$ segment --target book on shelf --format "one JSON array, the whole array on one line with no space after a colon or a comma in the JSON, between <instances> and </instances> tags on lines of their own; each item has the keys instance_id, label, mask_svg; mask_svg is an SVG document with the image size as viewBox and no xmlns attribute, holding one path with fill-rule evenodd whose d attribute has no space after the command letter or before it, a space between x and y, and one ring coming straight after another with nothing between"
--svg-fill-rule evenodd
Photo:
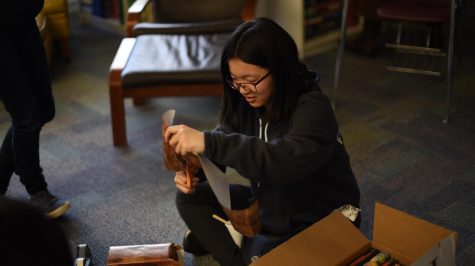
<instances>
[{"instance_id":1,"label":"book on shelf","mask_svg":"<svg viewBox=\"0 0 475 266\"><path fill-rule=\"evenodd\" d=\"M104 6L105 8L104 1L105 0L93 0L91 5L92 15L100 17L105 17Z\"/></svg>"},{"instance_id":2,"label":"book on shelf","mask_svg":"<svg viewBox=\"0 0 475 266\"><path fill-rule=\"evenodd\" d=\"M123 25L126 21L129 7L136 1L134 0L79 0L81 11L96 17L118 22ZM145 9L142 15L142 21L146 21L150 22L153 21L154 7L153 1Z\"/></svg>"},{"instance_id":3,"label":"book on shelf","mask_svg":"<svg viewBox=\"0 0 475 266\"><path fill-rule=\"evenodd\" d=\"M309 4L307 3L305 6L305 16L306 18L310 18L314 16L320 16L326 13L331 12L341 12L342 6L342 1L336 0L327 0L325 1L321 1L317 3Z\"/></svg>"}]
</instances>

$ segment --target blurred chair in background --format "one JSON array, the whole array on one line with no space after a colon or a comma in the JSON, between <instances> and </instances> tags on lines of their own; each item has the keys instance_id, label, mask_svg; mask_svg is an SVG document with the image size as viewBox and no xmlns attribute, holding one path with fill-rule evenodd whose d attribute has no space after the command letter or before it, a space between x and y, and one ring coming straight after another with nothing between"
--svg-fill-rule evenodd
<instances>
[{"instance_id":1,"label":"blurred chair in background","mask_svg":"<svg viewBox=\"0 0 475 266\"><path fill-rule=\"evenodd\" d=\"M243 21L253 19L256 0L232 0L228 1L216 0L159 0L152 3L148 0L137 0L129 9L126 26L127 36L122 42L111 65L109 76L110 99L113 140L114 145L127 145L124 101L126 97L134 98L134 104L140 104L147 98L154 97L177 96L217 96L222 94L222 83L220 73L220 61L223 48L233 30ZM155 23L140 23L144 10L150 4L154 5Z\"/></svg>"},{"instance_id":2,"label":"blurred chair in background","mask_svg":"<svg viewBox=\"0 0 475 266\"><path fill-rule=\"evenodd\" d=\"M388 22L393 22L397 23L396 37L393 42L386 43L386 47L391 53L391 65L386 68L391 71L437 76L446 75L446 109L443 121L445 124L449 122L451 98L453 79L453 66L455 31L455 10L457 7L457 0L386 0L380 6L377 11L380 18ZM449 29L444 32L444 26Z\"/></svg>"},{"instance_id":3,"label":"blurred chair in background","mask_svg":"<svg viewBox=\"0 0 475 266\"><path fill-rule=\"evenodd\" d=\"M454 42L456 38L455 33L455 21L456 10L461 4L461 0L383 0L377 10L378 17L388 24L398 23L394 41L385 44L391 55L391 65L386 68L392 71L438 76L446 74L446 108L443 123L449 123L453 77ZM340 36L340 45L337 56L335 68L333 100L335 105L337 94L346 36L346 27L341 27ZM346 25L348 0L344 0L343 16L341 25ZM403 33L403 28L415 33L411 33L416 38L410 38L408 34ZM447 29L444 33L444 25ZM425 38L420 39L421 35Z\"/></svg>"},{"instance_id":4,"label":"blurred chair in background","mask_svg":"<svg viewBox=\"0 0 475 266\"><path fill-rule=\"evenodd\" d=\"M70 33L69 22L68 7L67 0L45 0L44 8L41 12L46 16L48 25L48 29L52 37L53 41L58 42L61 58L69 60L70 58L70 52L69 39Z\"/></svg>"}]
</instances>

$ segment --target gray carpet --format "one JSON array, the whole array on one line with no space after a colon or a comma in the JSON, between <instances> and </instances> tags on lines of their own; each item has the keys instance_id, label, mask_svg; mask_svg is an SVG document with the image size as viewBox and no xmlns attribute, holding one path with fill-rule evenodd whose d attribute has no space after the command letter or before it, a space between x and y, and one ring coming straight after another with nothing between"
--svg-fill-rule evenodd
<instances>
[{"instance_id":1,"label":"gray carpet","mask_svg":"<svg viewBox=\"0 0 475 266\"><path fill-rule=\"evenodd\" d=\"M44 128L41 137L41 155L42 163L51 191L71 201L72 209L65 217L58 220L68 236L72 249L76 244L85 243L90 245L96 265L106 265L108 246L170 242L180 243L186 229L175 208L173 174L162 167L161 114L169 108L177 109L177 122L202 129L214 127L219 107L219 99L212 97L168 98L154 99L139 107L134 107L128 100L126 106L129 147L123 148L112 147L107 78L109 66L122 37L73 23L71 42L73 60L69 63L56 61L52 70L54 94L56 98L57 117ZM475 134L475 60L473 32L473 20L465 26L466 43L462 45L463 61L456 68L453 116L452 122L449 126L441 123L444 105L444 79L391 73L383 69L388 60L383 56L371 58L346 53L342 73L341 91L336 112L362 193L363 222L360 230L371 239L374 202L378 201L458 232L457 259L459 265L472 265L475 260ZM335 58L335 49L305 60L310 65L321 72L323 89L330 94ZM26 193L16 177L12 180L8 196L25 199ZM217 265L209 256L196 258L186 254L186 265ZM9 119L3 108L0 112L0 135L3 135L9 124Z\"/></svg>"}]
</instances>

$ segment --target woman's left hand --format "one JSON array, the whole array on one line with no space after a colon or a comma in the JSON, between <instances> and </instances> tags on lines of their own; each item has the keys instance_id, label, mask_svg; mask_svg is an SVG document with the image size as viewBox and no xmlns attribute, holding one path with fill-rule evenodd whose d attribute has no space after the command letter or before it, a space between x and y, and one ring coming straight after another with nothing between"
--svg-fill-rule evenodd
<instances>
[{"instance_id":1,"label":"woman's left hand","mask_svg":"<svg viewBox=\"0 0 475 266\"><path fill-rule=\"evenodd\" d=\"M186 180L187 179L186 175L184 171L179 171L178 173L177 171L174 179L176 186L180 192L187 194L193 194L199 181L199 177L191 177L191 183L189 187Z\"/></svg>"},{"instance_id":2,"label":"woman's left hand","mask_svg":"<svg viewBox=\"0 0 475 266\"><path fill-rule=\"evenodd\" d=\"M205 149L204 138L204 133L200 131L196 130L185 125L177 125L168 127L165 133L165 142L169 143L170 145L175 147L175 152L178 154L185 155L188 153L195 153L199 154L203 153Z\"/></svg>"}]
</instances>

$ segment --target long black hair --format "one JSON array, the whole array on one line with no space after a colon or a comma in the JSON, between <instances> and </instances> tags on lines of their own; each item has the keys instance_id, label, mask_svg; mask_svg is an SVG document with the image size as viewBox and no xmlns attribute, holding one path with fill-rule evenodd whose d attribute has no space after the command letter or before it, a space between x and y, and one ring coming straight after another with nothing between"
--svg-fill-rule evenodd
<instances>
[{"instance_id":1,"label":"long black hair","mask_svg":"<svg viewBox=\"0 0 475 266\"><path fill-rule=\"evenodd\" d=\"M228 61L233 58L238 58L246 63L256 65L270 70L274 83L274 90L271 107L271 110L267 110L266 117L273 123L288 121L295 107L300 95L309 89L305 84L307 69L299 60L297 46L289 34L275 22L266 18L260 18L241 24L233 33L223 50L221 61L221 73L223 81L230 76ZM238 108L253 108L246 103L241 95L235 91L233 91L227 83L224 82L224 91L219 120L221 126L233 128L238 128Z\"/></svg>"}]
</instances>

